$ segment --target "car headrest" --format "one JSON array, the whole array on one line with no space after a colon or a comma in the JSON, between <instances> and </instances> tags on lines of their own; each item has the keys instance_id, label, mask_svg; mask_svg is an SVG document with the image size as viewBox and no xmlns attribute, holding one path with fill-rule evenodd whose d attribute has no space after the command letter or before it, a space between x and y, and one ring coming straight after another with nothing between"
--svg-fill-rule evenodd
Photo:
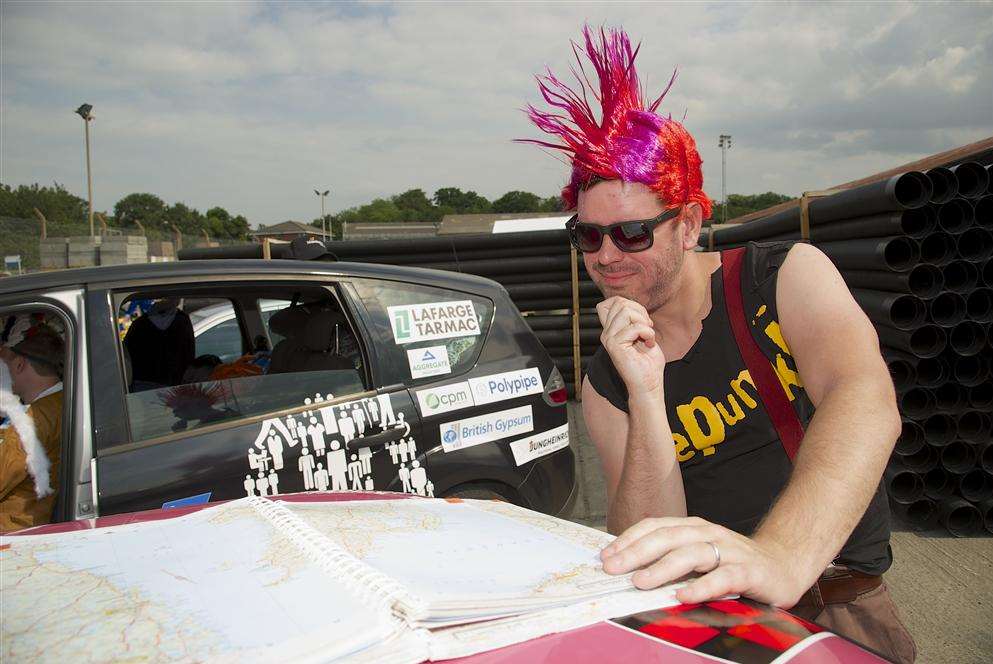
<instances>
[{"instance_id":1,"label":"car headrest","mask_svg":"<svg viewBox=\"0 0 993 664\"><path fill-rule=\"evenodd\" d=\"M341 312L323 307L312 305L298 305L286 308L273 314L269 322L270 330L311 350L318 351L326 351L332 343L335 325L345 323L345 318Z\"/></svg>"},{"instance_id":2,"label":"car headrest","mask_svg":"<svg viewBox=\"0 0 993 664\"><path fill-rule=\"evenodd\" d=\"M290 306L273 313L269 320L269 327L271 331L284 337L295 336L295 331L303 327L305 324L308 312L305 306Z\"/></svg>"},{"instance_id":3,"label":"car headrest","mask_svg":"<svg viewBox=\"0 0 993 664\"><path fill-rule=\"evenodd\" d=\"M343 321L343 317L339 313L328 310L321 310L315 312L308 317L307 322L300 334L296 337L303 346L313 351L327 351L333 343L335 325Z\"/></svg>"}]
</instances>

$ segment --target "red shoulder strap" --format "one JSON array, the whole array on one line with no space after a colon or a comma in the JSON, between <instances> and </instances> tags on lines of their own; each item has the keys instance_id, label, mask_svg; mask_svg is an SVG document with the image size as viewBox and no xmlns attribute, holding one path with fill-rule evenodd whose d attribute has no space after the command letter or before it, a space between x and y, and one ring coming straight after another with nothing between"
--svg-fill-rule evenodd
<instances>
[{"instance_id":1,"label":"red shoulder strap","mask_svg":"<svg viewBox=\"0 0 993 664\"><path fill-rule=\"evenodd\" d=\"M725 301L729 319L737 345L763 404L777 432L786 453L792 462L798 452L804 432L803 427L788 399L771 363L759 347L750 330L743 305L741 279L745 248L741 247L721 252Z\"/></svg>"}]
</instances>

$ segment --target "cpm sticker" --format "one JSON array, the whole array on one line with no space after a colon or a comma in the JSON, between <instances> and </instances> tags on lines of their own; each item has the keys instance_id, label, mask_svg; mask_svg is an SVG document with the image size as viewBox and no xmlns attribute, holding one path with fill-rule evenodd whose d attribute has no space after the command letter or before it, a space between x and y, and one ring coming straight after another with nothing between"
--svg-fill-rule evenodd
<instances>
[{"instance_id":1,"label":"cpm sticker","mask_svg":"<svg viewBox=\"0 0 993 664\"><path fill-rule=\"evenodd\" d=\"M506 372L480 378L469 379L476 405L482 405L511 399L527 395L543 393L543 388L539 368L533 367L528 369Z\"/></svg>"},{"instance_id":2,"label":"cpm sticker","mask_svg":"<svg viewBox=\"0 0 993 664\"><path fill-rule=\"evenodd\" d=\"M529 405L447 423L438 426L443 448L446 453L534 431L533 408Z\"/></svg>"},{"instance_id":3,"label":"cpm sticker","mask_svg":"<svg viewBox=\"0 0 993 664\"><path fill-rule=\"evenodd\" d=\"M423 416L427 417L468 407L475 405L469 385L465 381L429 389L416 391L416 396Z\"/></svg>"},{"instance_id":4,"label":"cpm sticker","mask_svg":"<svg viewBox=\"0 0 993 664\"><path fill-rule=\"evenodd\" d=\"M551 453L569 446L569 424L564 425L523 439L511 442L510 446L513 453L516 465L519 466Z\"/></svg>"},{"instance_id":5,"label":"cpm sticker","mask_svg":"<svg viewBox=\"0 0 993 664\"><path fill-rule=\"evenodd\" d=\"M400 305L388 307L388 313L394 338L397 344L404 344L427 340L466 336L475 336L480 334L479 324L472 301L443 302L408 305Z\"/></svg>"},{"instance_id":6,"label":"cpm sticker","mask_svg":"<svg viewBox=\"0 0 993 664\"><path fill-rule=\"evenodd\" d=\"M447 347L442 345L407 350L408 361L411 377L415 379L440 375L451 374L451 368Z\"/></svg>"}]
</instances>

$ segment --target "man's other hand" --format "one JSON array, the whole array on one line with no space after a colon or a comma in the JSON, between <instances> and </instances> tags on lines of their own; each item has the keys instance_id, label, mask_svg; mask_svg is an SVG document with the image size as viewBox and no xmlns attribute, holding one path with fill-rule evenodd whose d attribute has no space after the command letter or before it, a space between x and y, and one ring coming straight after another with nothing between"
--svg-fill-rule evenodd
<instances>
[{"instance_id":1,"label":"man's other hand","mask_svg":"<svg viewBox=\"0 0 993 664\"><path fill-rule=\"evenodd\" d=\"M783 608L791 608L808 588L792 568L790 554L767 543L761 543L725 528L696 517L680 518L665 517L644 519L627 530L601 552L604 571L616 575L638 570L632 577L633 584L640 589L651 589L674 581L692 573L702 575L677 591L676 596L682 603L698 603L733 594L737 594Z\"/></svg>"}]
</instances>

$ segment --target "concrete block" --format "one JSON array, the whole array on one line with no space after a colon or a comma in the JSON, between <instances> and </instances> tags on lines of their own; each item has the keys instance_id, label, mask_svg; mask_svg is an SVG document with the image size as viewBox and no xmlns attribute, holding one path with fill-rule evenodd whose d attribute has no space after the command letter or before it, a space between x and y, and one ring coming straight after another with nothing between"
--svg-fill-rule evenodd
<instances>
[{"instance_id":1,"label":"concrete block","mask_svg":"<svg viewBox=\"0 0 993 664\"><path fill-rule=\"evenodd\" d=\"M70 250L68 256L68 267L89 267L98 265L99 261L99 255L98 250L94 247L87 251L74 251Z\"/></svg>"},{"instance_id":2,"label":"concrete block","mask_svg":"<svg viewBox=\"0 0 993 664\"><path fill-rule=\"evenodd\" d=\"M47 238L39 241L40 268L45 269L65 269L68 265L68 243L66 238Z\"/></svg>"},{"instance_id":3,"label":"concrete block","mask_svg":"<svg viewBox=\"0 0 993 664\"><path fill-rule=\"evenodd\" d=\"M148 252L150 256L171 257L175 257L175 248L173 242L161 240L148 240Z\"/></svg>"}]
</instances>

